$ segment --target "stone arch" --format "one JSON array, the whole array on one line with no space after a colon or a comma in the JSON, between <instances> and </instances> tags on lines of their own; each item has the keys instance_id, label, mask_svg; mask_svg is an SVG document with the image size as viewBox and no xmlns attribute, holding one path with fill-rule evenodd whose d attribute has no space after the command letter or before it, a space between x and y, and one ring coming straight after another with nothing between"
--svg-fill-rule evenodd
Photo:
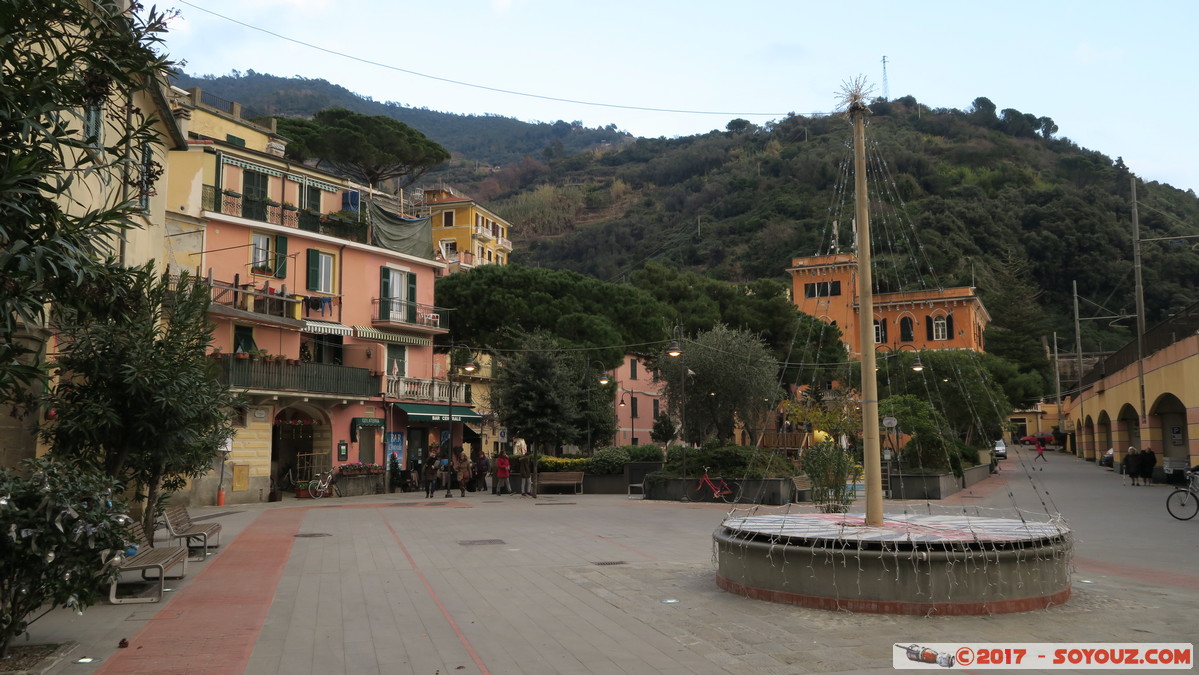
<instances>
[{"instance_id":1,"label":"stone arch","mask_svg":"<svg viewBox=\"0 0 1199 675\"><path fill-rule=\"evenodd\" d=\"M1102 410L1099 414L1096 427L1096 452L1097 456L1102 456L1107 450L1115 447L1113 438L1112 427L1112 422L1107 410Z\"/></svg>"},{"instance_id":2,"label":"stone arch","mask_svg":"<svg viewBox=\"0 0 1199 675\"><path fill-rule=\"evenodd\" d=\"M1140 417L1135 408L1129 403L1125 403L1121 408L1117 415L1116 428L1119 436L1130 447L1140 448L1141 442L1141 438Z\"/></svg>"},{"instance_id":3,"label":"stone arch","mask_svg":"<svg viewBox=\"0 0 1199 675\"><path fill-rule=\"evenodd\" d=\"M331 420L327 411L305 402L299 402L276 410L273 419L271 441L271 474L277 481L290 469L294 480L308 480L313 470L313 456L330 454L332 433ZM325 470L324 461L320 470Z\"/></svg>"},{"instance_id":4,"label":"stone arch","mask_svg":"<svg viewBox=\"0 0 1199 675\"><path fill-rule=\"evenodd\" d=\"M1164 470L1184 469L1190 467L1189 454L1189 437L1187 423L1187 407L1175 394L1167 392L1159 395L1150 407L1149 425L1154 429L1152 449L1158 453L1160 467Z\"/></svg>"}]
</instances>

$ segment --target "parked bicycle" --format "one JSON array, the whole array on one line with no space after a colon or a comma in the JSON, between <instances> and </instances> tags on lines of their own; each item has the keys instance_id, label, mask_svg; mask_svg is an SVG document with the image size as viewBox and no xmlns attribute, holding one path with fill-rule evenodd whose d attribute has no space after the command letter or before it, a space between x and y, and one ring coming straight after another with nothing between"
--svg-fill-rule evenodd
<instances>
[{"instance_id":1,"label":"parked bicycle","mask_svg":"<svg viewBox=\"0 0 1199 675\"><path fill-rule=\"evenodd\" d=\"M1199 474L1188 470L1185 474L1187 482L1186 486L1174 490L1167 498L1167 509L1171 516L1180 520L1188 520L1199 514Z\"/></svg>"},{"instance_id":2,"label":"parked bicycle","mask_svg":"<svg viewBox=\"0 0 1199 675\"><path fill-rule=\"evenodd\" d=\"M338 497L342 496L335 483L336 476L335 471L331 470L324 474L318 474L309 482L309 496L314 499L319 499L333 491Z\"/></svg>"},{"instance_id":3,"label":"parked bicycle","mask_svg":"<svg viewBox=\"0 0 1199 675\"><path fill-rule=\"evenodd\" d=\"M704 467L704 473L696 487L697 496L699 501L716 500L721 500L727 503L735 502L739 493L739 487L736 482L728 481L721 477L712 477L708 475L709 467Z\"/></svg>"}]
</instances>

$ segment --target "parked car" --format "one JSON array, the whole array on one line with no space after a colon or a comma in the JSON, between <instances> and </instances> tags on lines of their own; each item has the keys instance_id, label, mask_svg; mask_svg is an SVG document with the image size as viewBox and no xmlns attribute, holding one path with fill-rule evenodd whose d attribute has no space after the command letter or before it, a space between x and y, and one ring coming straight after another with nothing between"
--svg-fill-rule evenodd
<instances>
[{"instance_id":1,"label":"parked car","mask_svg":"<svg viewBox=\"0 0 1199 675\"><path fill-rule=\"evenodd\" d=\"M1110 448L1098 461L1098 465L1102 467L1113 467L1114 459L1114 449Z\"/></svg>"},{"instance_id":2,"label":"parked car","mask_svg":"<svg viewBox=\"0 0 1199 675\"><path fill-rule=\"evenodd\" d=\"M1005 442L1001 439L995 441L993 453L996 458L1001 459L1007 459L1007 448Z\"/></svg>"}]
</instances>

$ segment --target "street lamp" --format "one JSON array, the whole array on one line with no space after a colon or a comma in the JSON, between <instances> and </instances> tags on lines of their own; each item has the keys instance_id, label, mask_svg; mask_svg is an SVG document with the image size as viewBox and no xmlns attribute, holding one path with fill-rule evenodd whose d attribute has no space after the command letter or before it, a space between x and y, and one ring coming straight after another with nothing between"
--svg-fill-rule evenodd
<instances>
[{"instance_id":1,"label":"street lamp","mask_svg":"<svg viewBox=\"0 0 1199 675\"><path fill-rule=\"evenodd\" d=\"M584 372L583 381L587 395L587 408L586 412L587 426L587 451L589 456L593 452L591 435L592 431L592 394L593 390L590 386L586 386L588 378L593 375L591 368L593 366L598 366L600 373L598 380L599 385L607 385L610 381L606 370L601 362L597 360L588 361L587 367Z\"/></svg>"},{"instance_id":2,"label":"street lamp","mask_svg":"<svg viewBox=\"0 0 1199 675\"><path fill-rule=\"evenodd\" d=\"M450 343L447 358L446 378L447 382L447 437L445 445L447 468L447 489L446 498L452 498L450 487L452 480L449 476L452 469L452 463L453 457L452 453L453 441L452 427L453 417L454 389L454 366L453 359L455 349L461 348L467 350L467 361L462 368L468 374L473 373L477 368L472 356L470 347L464 344L456 343Z\"/></svg>"},{"instance_id":3,"label":"street lamp","mask_svg":"<svg viewBox=\"0 0 1199 675\"><path fill-rule=\"evenodd\" d=\"M906 349L915 352L915 360L911 367L914 372L921 372L925 369L921 360L920 351L915 346L908 344L900 344L891 346L887 345L880 345L876 346L876 351L880 351L892 353L901 352ZM879 370L880 366L876 365L875 370Z\"/></svg>"},{"instance_id":4,"label":"street lamp","mask_svg":"<svg viewBox=\"0 0 1199 675\"><path fill-rule=\"evenodd\" d=\"M687 485L687 444L685 420L686 394L686 385L688 377L695 374L689 369L684 364L681 382L680 403L680 416L679 432L682 442L682 476L684 481L682 501L690 501L686 493ZM670 342L666 351L667 355L673 359L679 358L683 353L681 345L681 327L677 325L673 328L674 336Z\"/></svg>"}]
</instances>

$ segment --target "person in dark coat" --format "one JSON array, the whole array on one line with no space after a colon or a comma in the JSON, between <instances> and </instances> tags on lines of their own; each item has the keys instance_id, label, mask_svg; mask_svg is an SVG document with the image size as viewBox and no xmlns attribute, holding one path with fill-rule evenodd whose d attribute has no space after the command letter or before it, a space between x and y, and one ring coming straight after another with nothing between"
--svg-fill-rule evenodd
<instances>
[{"instance_id":1,"label":"person in dark coat","mask_svg":"<svg viewBox=\"0 0 1199 675\"><path fill-rule=\"evenodd\" d=\"M1129 446L1121 462L1121 467L1126 478L1131 480L1131 485L1135 487L1138 483L1140 472L1140 454L1134 447Z\"/></svg>"},{"instance_id":2,"label":"person in dark coat","mask_svg":"<svg viewBox=\"0 0 1199 675\"><path fill-rule=\"evenodd\" d=\"M427 499L434 497L434 492L436 485L438 476L437 455L436 450L431 450L426 458L421 470L422 479Z\"/></svg>"},{"instance_id":3,"label":"person in dark coat","mask_svg":"<svg viewBox=\"0 0 1199 675\"><path fill-rule=\"evenodd\" d=\"M1157 461L1155 453L1148 446L1141 451L1139 460L1140 475L1144 485L1151 485L1153 480L1153 474Z\"/></svg>"}]
</instances>

